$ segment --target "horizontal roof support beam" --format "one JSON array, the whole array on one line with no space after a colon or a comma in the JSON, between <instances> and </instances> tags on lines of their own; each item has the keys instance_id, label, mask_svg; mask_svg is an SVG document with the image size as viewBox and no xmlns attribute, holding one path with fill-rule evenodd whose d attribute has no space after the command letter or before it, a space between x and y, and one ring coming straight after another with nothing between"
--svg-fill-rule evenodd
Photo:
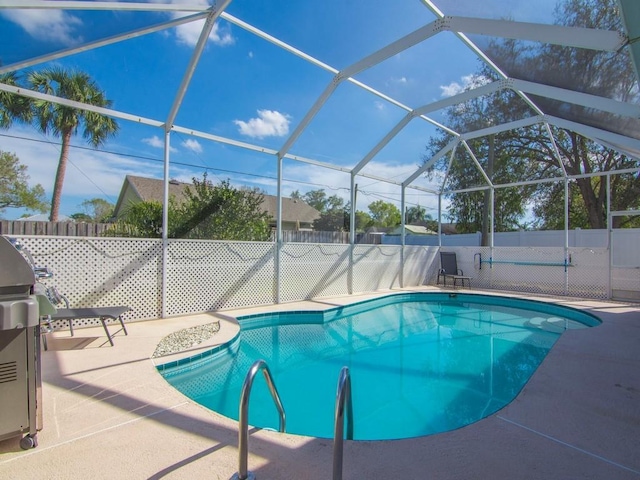
<instances>
[{"instance_id":1,"label":"horizontal roof support beam","mask_svg":"<svg viewBox=\"0 0 640 480\"><path fill-rule=\"evenodd\" d=\"M583 28L504 20L450 16L446 16L442 19L446 24L448 30L470 34L486 35L501 38L505 38L539 42L586 49L616 52L627 42L626 36L618 31Z\"/></svg>"},{"instance_id":2,"label":"horizontal roof support beam","mask_svg":"<svg viewBox=\"0 0 640 480\"><path fill-rule=\"evenodd\" d=\"M251 33L264 40L269 42L302 59L333 74L338 74L339 70L326 64L315 58L265 32L231 15L223 11L219 17Z\"/></svg>"},{"instance_id":3,"label":"horizontal roof support beam","mask_svg":"<svg viewBox=\"0 0 640 480\"><path fill-rule=\"evenodd\" d=\"M510 79L506 81L510 88L532 94L556 100L612 113L623 116L635 118L640 118L640 105L622 102L598 96L570 90L517 79Z\"/></svg>"},{"instance_id":4,"label":"horizontal roof support beam","mask_svg":"<svg viewBox=\"0 0 640 480\"><path fill-rule=\"evenodd\" d=\"M505 80L499 80L473 89L466 90L460 93L418 108L414 111L416 115L420 115L454 106L472 99L493 93L497 91L509 87Z\"/></svg>"},{"instance_id":5,"label":"horizontal roof support beam","mask_svg":"<svg viewBox=\"0 0 640 480\"><path fill-rule=\"evenodd\" d=\"M78 53L80 53L116 43L174 27L204 18L209 14L205 11L158 24L151 26L112 36L107 38L84 44L83 45L62 50L5 66L0 66L0 74L30 67L39 64L59 59Z\"/></svg>"},{"instance_id":6,"label":"horizontal roof support beam","mask_svg":"<svg viewBox=\"0 0 640 480\"><path fill-rule=\"evenodd\" d=\"M618 145L620 147L628 149L631 151L640 152L640 140L600 129L571 121L552 116L545 115L545 119L548 123L557 127L573 131L588 138L600 143L604 142L610 144L610 146Z\"/></svg>"},{"instance_id":7,"label":"horizontal roof support beam","mask_svg":"<svg viewBox=\"0 0 640 480\"><path fill-rule=\"evenodd\" d=\"M346 78L354 76L362 71L380 63L413 46L441 32L441 20L436 20L389 44L372 54L367 56L341 71L340 76Z\"/></svg>"},{"instance_id":8,"label":"horizontal roof support beam","mask_svg":"<svg viewBox=\"0 0 640 480\"><path fill-rule=\"evenodd\" d=\"M545 117L539 116L534 116L523 119L490 127L466 133L460 136L461 140L468 140L516 129L525 127L544 122Z\"/></svg>"},{"instance_id":9,"label":"horizontal roof support beam","mask_svg":"<svg viewBox=\"0 0 640 480\"><path fill-rule=\"evenodd\" d=\"M249 150L265 154L276 155L278 151L244 142L238 141L224 137L222 137L204 132L183 127L174 124L169 130L189 135L228 145L230 145Z\"/></svg>"},{"instance_id":10,"label":"horizontal roof support beam","mask_svg":"<svg viewBox=\"0 0 640 480\"><path fill-rule=\"evenodd\" d=\"M145 118L140 116L133 115L110 109L87 104L59 97L38 92L24 88L0 83L0 90L39 100L43 100L49 102L66 106L85 111L89 111L116 118L156 127L160 127L164 126L164 122Z\"/></svg>"},{"instance_id":11,"label":"horizontal roof support beam","mask_svg":"<svg viewBox=\"0 0 640 480\"><path fill-rule=\"evenodd\" d=\"M186 12L200 12L208 10L210 7L206 4L179 4L157 3L102 1L70 1L60 0L56 1L44 0L2 0L0 3L0 9L46 9L69 10L85 10L148 11L171 12L171 11Z\"/></svg>"}]
</instances>

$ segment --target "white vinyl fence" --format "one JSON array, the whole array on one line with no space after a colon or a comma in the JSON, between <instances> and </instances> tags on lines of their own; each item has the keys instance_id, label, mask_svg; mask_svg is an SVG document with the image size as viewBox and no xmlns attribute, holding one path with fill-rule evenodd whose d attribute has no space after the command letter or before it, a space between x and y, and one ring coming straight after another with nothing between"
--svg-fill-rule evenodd
<instances>
[{"instance_id":1,"label":"white vinyl fence","mask_svg":"<svg viewBox=\"0 0 640 480\"><path fill-rule=\"evenodd\" d=\"M167 316L261 305L435 283L439 266L438 246L354 245L303 243L284 243L279 252L272 242L228 242L197 240L169 240L167 252L166 301L164 309ZM47 285L54 285L68 297L73 307L127 305L132 307L125 320L157 318L162 316L162 240L107 238L20 236L15 238L33 255L37 266L46 266L53 270L55 277L42 281ZM635 250L637 244L625 239L614 253L607 248L570 247L565 265L565 252L563 247L446 247L441 250L456 251L459 266L471 279L471 287L604 299L612 297L640 299L640 270L629 262L622 266L610 265L610 256L624 259L634 255L622 252L626 245Z\"/></svg>"}]
</instances>

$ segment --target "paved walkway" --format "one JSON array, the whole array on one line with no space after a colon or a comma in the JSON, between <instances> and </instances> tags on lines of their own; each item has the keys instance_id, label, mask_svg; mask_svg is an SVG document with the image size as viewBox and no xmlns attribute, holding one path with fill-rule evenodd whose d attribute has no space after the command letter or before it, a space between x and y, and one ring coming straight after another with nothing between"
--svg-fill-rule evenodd
<instances>
[{"instance_id":1,"label":"paved walkway","mask_svg":"<svg viewBox=\"0 0 640 480\"><path fill-rule=\"evenodd\" d=\"M386 442L345 442L344 479L544 479L640 479L640 316L640 306L608 302L563 300L557 302L585 308L604 319L603 325L593 329L570 330L563 335L515 401L497 413L477 423L452 432L415 439ZM0 479L229 479L237 470L237 424L192 402L163 381L150 358L161 338L182 328L221 319L221 331L213 338L219 343L236 335L238 325L228 317L239 312L225 312L128 324L129 336L115 335L115 347L110 347L101 328L78 329L73 339L63 330L50 337L50 350L43 353L43 398L44 428L39 435L39 447L28 451L20 450L17 438L0 442ZM332 477L332 441L253 429L249 441L249 467L259 479L293 479L326 480ZM362 297L345 297L283 305L283 309L322 308L358 300Z\"/></svg>"}]
</instances>

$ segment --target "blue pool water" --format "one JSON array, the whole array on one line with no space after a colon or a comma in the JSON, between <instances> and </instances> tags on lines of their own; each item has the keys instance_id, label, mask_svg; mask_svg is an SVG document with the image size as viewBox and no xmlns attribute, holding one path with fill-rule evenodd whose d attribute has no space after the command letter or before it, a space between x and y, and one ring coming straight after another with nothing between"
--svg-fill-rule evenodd
<instances>
[{"instance_id":1,"label":"blue pool water","mask_svg":"<svg viewBox=\"0 0 640 480\"><path fill-rule=\"evenodd\" d=\"M321 312L293 312L252 315L238 318L242 330L234 341L202 358L161 366L160 371L167 381L195 401L237 421L241 388L251 364L263 358L270 368L286 412L288 433L331 438L338 376L343 365L349 367L352 384L354 438L361 440L399 439L426 435L455 429L472 423L500 409L514 399L564 330L598 325L600 320L586 313L552 304L501 297L467 294L413 293L396 295ZM259 374L254 381L249 408L249 423L254 426L278 429L278 415L263 378Z\"/></svg>"}]
</instances>

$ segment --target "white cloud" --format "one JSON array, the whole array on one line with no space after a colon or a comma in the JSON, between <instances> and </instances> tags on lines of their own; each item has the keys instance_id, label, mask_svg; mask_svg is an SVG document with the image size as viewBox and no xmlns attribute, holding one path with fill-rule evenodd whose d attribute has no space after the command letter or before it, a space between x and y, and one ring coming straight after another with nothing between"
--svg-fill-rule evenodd
<instances>
[{"instance_id":1,"label":"white cloud","mask_svg":"<svg viewBox=\"0 0 640 480\"><path fill-rule=\"evenodd\" d=\"M176 36L179 42L189 46L195 46L200 36L204 24L204 20L201 20L192 22L176 27ZM235 41L234 37L231 34L230 30L221 28L219 23L215 23L209 35L209 40L220 46L232 45Z\"/></svg>"},{"instance_id":2,"label":"white cloud","mask_svg":"<svg viewBox=\"0 0 640 480\"><path fill-rule=\"evenodd\" d=\"M199 20L191 22L176 27L175 34L178 42L192 47L196 45L206 20ZM225 46L233 44L235 40L231 34L230 27L223 28L217 21L213 27L209 36L209 40L218 45ZM209 0L151 0L155 3L179 4L194 5L201 5L205 7L209 7ZM173 19L195 14L192 12L174 12L170 14Z\"/></svg>"},{"instance_id":3,"label":"white cloud","mask_svg":"<svg viewBox=\"0 0 640 480\"><path fill-rule=\"evenodd\" d=\"M394 85L400 86L404 86L408 85L409 81L405 76L401 76L403 77L392 77L388 82L389 84Z\"/></svg>"},{"instance_id":4,"label":"white cloud","mask_svg":"<svg viewBox=\"0 0 640 480\"><path fill-rule=\"evenodd\" d=\"M271 136L280 137L287 135L289 132L290 116L277 111L267 110L258 110L258 118L252 118L247 122L240 120L234 120L234 122L239 128L240 133L247 136L260 139Z\"/></svg>"},{"instance_id":5,"label":"white cloud","mask_svg":"<svg viewBox=\"0 0 640 480\"><path fill-rule=\"evenodd\" d=\"M157 136L155 135L153 136L148 138L144 138L143 137L142 142L150 146L155 148L159 148L163 149L164 147L164 141ZM177 149L173 147L170 147L170 151L176 153Z\"/></svg>"},{"instance_id":6,"label":"white cloud","mask_svg":"<svg viewBox=\"0 0 640 480\"><path fill-rule=\"evenodd\" d=\"M164 143L158 136L154 135L153 137L147 138L142 139L142 142L155 148L162 148L164 147Z\"/></svg>"},{"instance_id":7,"label":"white cloud","mask_svg":"<svg viewBox=\"0 0 640 480\"><path fill-rule=\"evenodd\" d=\"M73 33L76 29L82 25L82 21L77 17L60 10L43 10L31 9L29 10L6 10L1 13L2 16L19 25L29 34L33 37L39 40L51 42L68 46L82 42L82 37Z\"/></svg>"},{"instance_id":8,"label":"white cloud","mask_svg":"<svg viewBox=\"0 0 640 480\"><path fill-rule=\"evenodd\" d=\"M203 149L201 145L197 140L193 139L188 139L184 141L183 140L182 144L184 147L196 153L202 153Z\"/></svg>"},{"instance_id":9,"label":"white cloud","mask_svg":"<svg viewBox=\"0 0 640 480\"><path fill-rule=\"evenodd\" d=\"M440 86L442 97L450 97L461 93L464 91L480 87L489 83L491 83L491 79L482 75L471 74L461 77L461 83L459 83L454 81L447 85Z\"/></svg>"},{"instance_id":10,"label":"white cloud","mask_svg":"<svg viewBox=\"0 0 640 480\"><path fill-rule=\"evenodd\" d=\"M379 101L375 101L374 104L375 108L380 111L384 110L385 109L385 105L383 102Z\"/></svg>"}]
</instances>

